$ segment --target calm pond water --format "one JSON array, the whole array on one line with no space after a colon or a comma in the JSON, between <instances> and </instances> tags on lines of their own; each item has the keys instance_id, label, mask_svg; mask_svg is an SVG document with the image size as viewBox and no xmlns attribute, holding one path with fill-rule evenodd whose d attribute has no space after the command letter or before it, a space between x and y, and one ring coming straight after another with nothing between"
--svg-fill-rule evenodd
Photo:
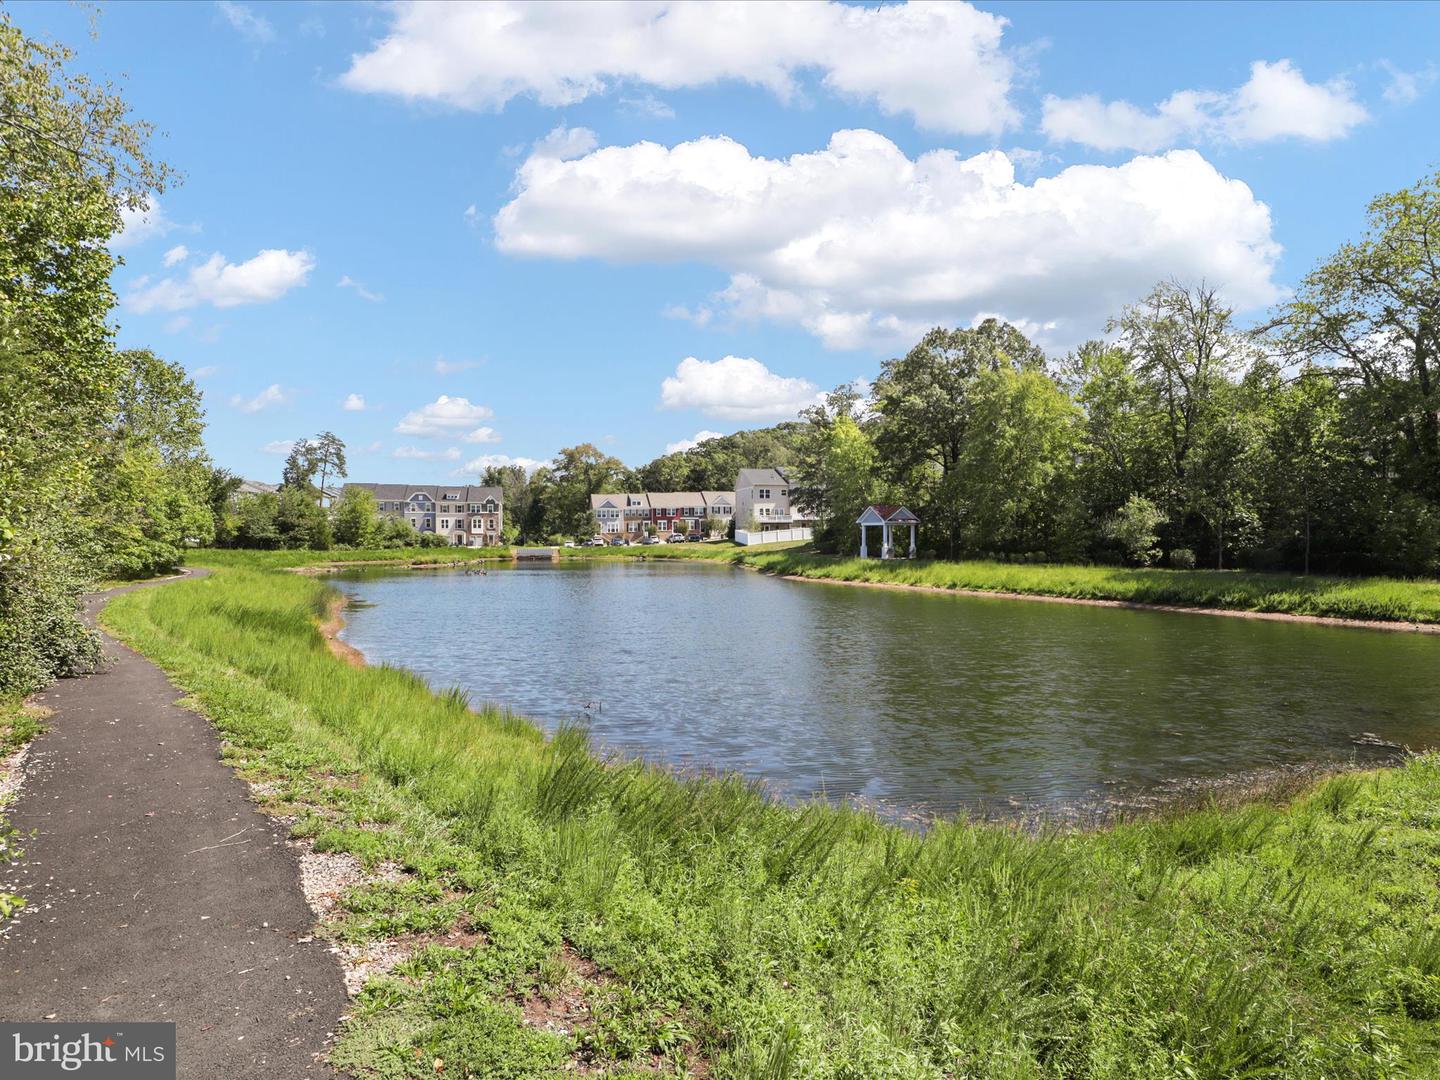
<instances>
[{"instance_id":1,"label":"calm pond water","mask_svg":"<svg viewBox=\"0 0 1440 1080\"><path fill-rule=\"evenodd\" d=\"M939 811L1012 800L1051 805L1126 797L1253 769L1374 755L1350 742L1361 731L1415 747L1440 743L1440 637L1310 625L793 583L719 565L628 561L493 566L484 577L453 571L351 572L335 582L358 602L343 636L371 660L408 667L438 687L463 685L475 701L499 702L552 728L565 721L588 721L597 746L675 765L735 770L764 779L785 795L859 798L907 811Z\"/></svg>"}]
</instances>

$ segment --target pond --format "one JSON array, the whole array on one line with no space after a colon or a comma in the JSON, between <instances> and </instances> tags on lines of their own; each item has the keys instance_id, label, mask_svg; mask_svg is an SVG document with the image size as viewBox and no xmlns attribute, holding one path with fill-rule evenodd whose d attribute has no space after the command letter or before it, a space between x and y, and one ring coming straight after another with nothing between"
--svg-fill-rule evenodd
<instances>
[{"instance_id":1,"label":"pond","mask_svg":"<svg viewBox=\"0 0 1440 1080\"><path fill-rule=\"evenodd\" d=\"M1440 741L1440 637L1316 625L789 582L734 568L692 562L619 560L492 566L484 576L456 571L350 572L335 582L356 601L343 636L370 660L408 667L439 688L457 685L553 728L564 722L588 723L596 747L676 766L735 771L763 780L784 796L854 799L906 814L1002 804L1053 807L1139 797L1258 769L1374 758L1380 752L1353 742L1361 732L1417 748Z\"/></svg>"}]
</instances>

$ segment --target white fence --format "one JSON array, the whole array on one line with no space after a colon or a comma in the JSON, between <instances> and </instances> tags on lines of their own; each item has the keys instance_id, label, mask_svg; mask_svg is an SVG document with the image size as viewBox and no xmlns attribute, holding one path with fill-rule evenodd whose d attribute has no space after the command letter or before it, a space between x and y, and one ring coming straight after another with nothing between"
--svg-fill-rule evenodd
<instances>
[{"instance_id":1,"label":"white fence","mask_svg":"<svg viewBox=\"0 0 1440 1080\"><path fill-rule=\"evenodd\" d=\"M810 541L814 535L811 528L791 528L782 530L762 531L752 531L736 529L735 540L737 544L745 546L796 541Z\"/></svg>"}]
</instances>

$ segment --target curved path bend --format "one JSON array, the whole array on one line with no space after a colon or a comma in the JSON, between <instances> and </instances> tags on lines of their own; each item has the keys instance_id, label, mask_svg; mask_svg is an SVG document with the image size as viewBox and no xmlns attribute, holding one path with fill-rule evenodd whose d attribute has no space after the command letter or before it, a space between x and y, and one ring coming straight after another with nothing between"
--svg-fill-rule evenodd
<instances>
[{"instance_id":1,"label":"curved path bend","mask_svg":"<svg viewBox=\"0 0 1440 1080\"><path fill-rule=\"evenodd\" d=\"M0 1019L15 1021L175 1021L177 1028L177 1061L180 1080L336 1078L320 1057L347 1003L338 962L313 935L314 917L301 892L297 862L284 842L284 827L256 811L241 780L220 760L220 740L204 717L174 704L181 695L153 663L107 636L104 647L110 661L97 675L61 681L35 698L52 711L26 762L24 786L7 816L26 835L24 862L0 871L0 888L22 893L30 906L17 920L0 927ZM91 620L109 597L140 585L88 597L85 614Z\"/></svg>"}]
</instances>

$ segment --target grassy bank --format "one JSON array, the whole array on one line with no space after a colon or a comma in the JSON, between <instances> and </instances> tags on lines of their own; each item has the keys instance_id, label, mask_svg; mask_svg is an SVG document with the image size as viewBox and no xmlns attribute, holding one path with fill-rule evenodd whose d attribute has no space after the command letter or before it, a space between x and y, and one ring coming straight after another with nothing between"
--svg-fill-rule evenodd
<instances>
[{"instance_id":1,"label":"grassy bank","mask_svg":"<svg viewBox=\"0 0 1440 1080\"><path fill-rule=\"evenodd\" d=\"M395 549L335 549L323 551L297 550L262 551L208 548L191 551L187 560L188 565L215 567L240 567L254 569L281 569L367 562L434 565L488 559L508 559L511 553L509 548L427 547Z\"/></svg>"},{"instance_id":2,"label":"grassy bank","mask_svg":"<svg viewBox=\"0 0 1440 1080\"><path fill-rule=\"evenodd\" d=\"M947 823L921 838L849 809L774 806L740 781L687 779L597 760L574 731L547 742L528 722L430 690L402 670L349 668L329 655L315 627L329 597L324 583L291 575L228 568L208 578L143 590L114 600L104 619L188 687L225 736L227 757L322 850L352 852L368 865L400 864L404 874L347 891L326 931L344 943L399 936L422 947L397 970L369 985L342 1031L334 1061L366 1077L445 1076L560 1077L581 1068L612 1077L671 1073L780 1080L975 1077L1424 1077L1440 1051L1440 761L1428 757L1386 773L1336 778L1288 805L1204 811L1092 833L1032 836L1000 827Z\"/></svg>"},{"instance_id":3,"label":"grassy bank","mask_svg":"<svg viewBox=\"0 0 1440 1080\"><path fill-rule=\"evenodd\" d=\"M832 581L903 585L952 591L961 590L1380 621L1440 623L1440 581L1381 578L1343 578L1231 571L1142 569L1058 564L1013 564L985 561L883 561L816 555L803 544L773 545L760 550L725 542L697 544L561 549L562 559L601 560L630 559L699 559L731 562L768 573ZM209 549L192 552L191 563L213 567L284 568L365 562L427 565L510 557L509 549L418 548L399 550L253 552Z\"/></svg>"},{"instance_id":4,"label":"grassy bank","mask_svg":"<svg viewBox=\"0 0 1440 1080\"><path fill-rule=\"evenodd\" d=\"M563 553L572 558L704 558L725 560L769 573L840 582L905 585L924 588L1002 593L1367 620L1440 623L1440 581L1381 578L1346 578L1238 571L1144 569L1060 564L1013 564L988 561L897 560L887 561L818 555L802 544L773 545L760 549L724 543L576 550Z\"/></svg>"}]
</instances>

